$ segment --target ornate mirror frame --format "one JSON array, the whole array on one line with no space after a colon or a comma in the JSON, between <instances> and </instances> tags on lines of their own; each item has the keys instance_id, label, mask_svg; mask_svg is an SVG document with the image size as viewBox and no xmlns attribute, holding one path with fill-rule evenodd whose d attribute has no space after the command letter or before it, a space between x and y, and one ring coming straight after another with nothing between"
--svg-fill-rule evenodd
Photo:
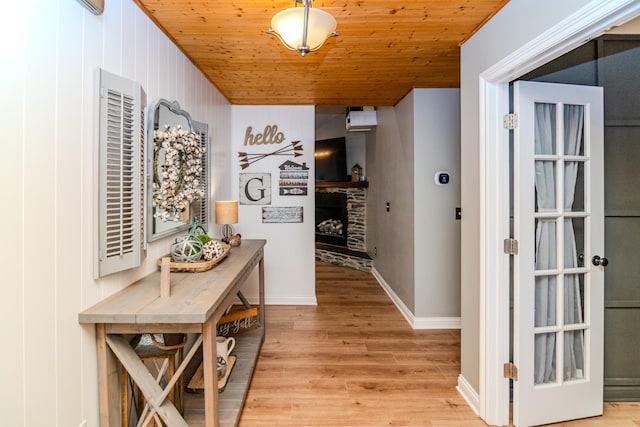
<instances>
[{"instance_id":1,"label":"ornate mirror frame","mask_svg":"<svg viewBox=\"0 0 640 427\"><path fill-rule=\"evenodd\" d=\"M147 206L146 211L147 233L147 241L151 242L189 229L194 223L193 204L201 203L200 199L194 201L185 211L186 216L176 221L172 215L167 221L157 217L159 210L154 205L154 183L160 185L162 181L162 172L165 156L162 148L156 149L156 144L154 136L155 131L165 129L168 125L171 129L175 129L179 126L186 131L194 131L194 125L189 113L181 109L177 101L170 102L164 99L158 99L148 110L146 162L146 194ZM208 165L203 165L201 179L207 182L208 178ZM208 192L204 193L204 200L207 204Z\"/></svg>"}]
</instances>

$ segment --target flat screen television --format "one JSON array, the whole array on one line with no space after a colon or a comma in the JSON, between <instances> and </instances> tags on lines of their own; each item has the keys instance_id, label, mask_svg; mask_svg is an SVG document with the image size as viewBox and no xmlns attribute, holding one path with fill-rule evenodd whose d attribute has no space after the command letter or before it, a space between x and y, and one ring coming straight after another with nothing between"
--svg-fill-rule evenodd
<instances>
[{"instance_id":1,"label":"flat screen television","mask_svg":"<svg viewBox=\"0 0 640 427\"><path fill-rule=\"evenodd\" d=\"M315 141L315 181L328 181L332 182L347 181L346 152L345 137L337 138Z\"/></svg>"}]
</instances>

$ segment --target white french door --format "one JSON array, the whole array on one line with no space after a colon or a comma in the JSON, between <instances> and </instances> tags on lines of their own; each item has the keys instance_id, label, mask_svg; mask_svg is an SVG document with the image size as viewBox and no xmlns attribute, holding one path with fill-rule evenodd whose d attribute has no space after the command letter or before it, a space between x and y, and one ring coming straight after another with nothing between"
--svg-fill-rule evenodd
<instances>
[{"instance_id":1,"label":"white french door","mask_svg":"<svg viewBox=\"0 0 640 427\"><path fill-rule=\"evenodd\" d=\"M514 384L513 423L520 427L537 425L598 415L602 415L603 377L603 300L604 268L608 262L604 254L603 145L603 88L519 81L514 84L514 109L519 122L514 132L514 237L519 243L519 252L514 258L514 363L518 369L518 377Z\"/></svg>"}]
</instances>

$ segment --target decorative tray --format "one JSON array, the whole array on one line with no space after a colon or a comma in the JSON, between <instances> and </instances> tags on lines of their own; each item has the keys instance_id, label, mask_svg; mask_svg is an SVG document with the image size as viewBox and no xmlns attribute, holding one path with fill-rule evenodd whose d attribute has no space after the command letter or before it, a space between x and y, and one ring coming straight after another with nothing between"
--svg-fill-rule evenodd
<instances>
[{"instance_id":1,"label":"decorative tray","mask_svg":"<svg viewBox=\"0 0 640 427\"><path fill-rule=\"evenodd\" d=\"M178 262L170 261L170 272L204 272L209 270L227 257L230 251L230 245L224 242L220 242L224 251L222 255L210 261L205 261L203 260L195 262ZM163 257L172 257L168 254L157 259L157 265L161 266Z\"/></svg>"}]
</instances>

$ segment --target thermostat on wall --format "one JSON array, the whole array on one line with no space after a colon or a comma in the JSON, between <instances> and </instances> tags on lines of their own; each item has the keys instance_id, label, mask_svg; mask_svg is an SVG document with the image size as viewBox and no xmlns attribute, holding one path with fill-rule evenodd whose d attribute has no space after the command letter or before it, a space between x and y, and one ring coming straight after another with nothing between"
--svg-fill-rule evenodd
<instances>
[{"instance_id":1,"label":"thermostat on wall","mask_svg":"<svg viewBox=\"0 0 640 427\"><path fill-rule=\"evenodd\" d=\"M450 176L448 172L444 171L437 171L435 175L435 183L438 185L443 185L448 184L450 180Z\"/></svg>"}]
</instances>

